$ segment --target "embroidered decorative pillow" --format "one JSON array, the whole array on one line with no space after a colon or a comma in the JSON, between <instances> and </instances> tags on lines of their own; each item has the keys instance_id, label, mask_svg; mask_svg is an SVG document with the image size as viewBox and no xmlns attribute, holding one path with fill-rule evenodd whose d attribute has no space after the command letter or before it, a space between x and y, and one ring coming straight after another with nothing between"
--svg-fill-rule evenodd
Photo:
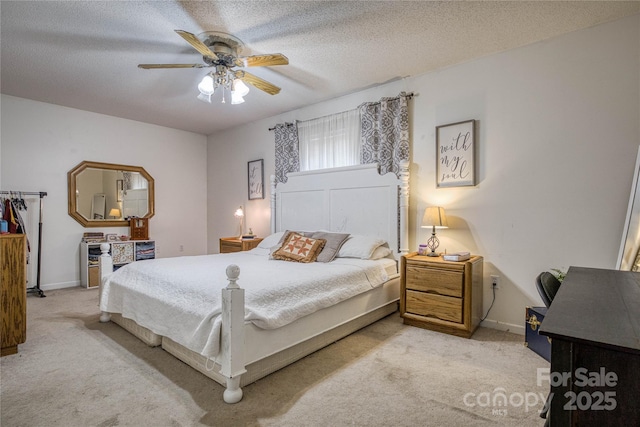
<instances>
[{"instance_id":1,"label":"embroidered decorative pillow","mask_svg":"<svg viewBox=\"0 0 640 427\"><path fill-rule=\"evenodd\" d=\"M276 244L271 243L273 244L270 247L270 255L271 255L277 250L281 248L283 243L290 233L294 233L302 235L308 237L312 237L311 235L312 233L305 232L301 231L286 230L283 232L279 232L275 234L280 235L280 237ZM272 256L270 259L274 259Z\"/></svg>"},{"instance_id":2,"label":"embroidered decorative pillow","mask_svg":"<svg viewBox=\"0 0 640 427\"><path fill-rule=\"evenodd\" d=\"M288 232L283 240L281 247L272 253L272 259L301 262L305 263L314 262L323 248L326 242L326 239L315 239L293 232Z\"/></svg>"}]
</instances>

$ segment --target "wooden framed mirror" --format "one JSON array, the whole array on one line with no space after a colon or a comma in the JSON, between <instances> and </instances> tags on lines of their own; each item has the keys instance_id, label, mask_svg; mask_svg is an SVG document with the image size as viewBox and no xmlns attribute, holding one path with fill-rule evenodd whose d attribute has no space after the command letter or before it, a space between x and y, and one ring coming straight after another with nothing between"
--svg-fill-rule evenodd
<instances>
[{"instance_id":1,"label":"wooden framed mirror","mask_svg":"<svg viewBox=\"0 0 640 427\"><path fill-rule=\"evenodd\" d=\"M154 180L143 167L98 162L84 161L68 172L68 214L85 227L127 227L131 217L148 218L154 216Z\"/></svg>"}]
</instances>

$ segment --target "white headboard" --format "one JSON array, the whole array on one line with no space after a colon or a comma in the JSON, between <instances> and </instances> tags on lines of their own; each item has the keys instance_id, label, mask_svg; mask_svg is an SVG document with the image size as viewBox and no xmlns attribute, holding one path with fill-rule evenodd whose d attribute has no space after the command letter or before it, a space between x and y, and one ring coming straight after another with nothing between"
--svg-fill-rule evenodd
<instances>
[{"instance_id":1,"label":"white headboard","mask_svg":"<svg viewBox=\"0 0 640 427\"><path fill-rule=\"evenodd\" d=\"M408 253L408 161L401 166L400 180L393 174L379 175L377 164L371 164L293 173L289 173L287 183L281 183L275 188L275 178L271 177L271 232L290 230L323 230L375 236L385 239L396 255Z\"/></svg>"}]
</instances>

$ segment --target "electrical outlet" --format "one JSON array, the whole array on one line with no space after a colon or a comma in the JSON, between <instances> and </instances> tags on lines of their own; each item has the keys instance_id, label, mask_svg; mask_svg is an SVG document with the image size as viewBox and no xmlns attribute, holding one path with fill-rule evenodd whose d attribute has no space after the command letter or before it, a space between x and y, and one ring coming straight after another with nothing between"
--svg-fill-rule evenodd
<instances>
[{"instance_id":1,"label":"electrical outlet","mask_svg":"<svg viewBox=\"0 0 640 427\"><path fill-rule=\"evenodd\" d=\"M499 276L495 275L491 275L490 278L491 276L492 287L495 289L500 289L499 278Z\"/></svg>"},{"instance_id":2,"label":"electrical outlet","mask_svg":"<svg viewBox=\"0 0 640 427\"><path fill-rule=\"evenodd\" d=\"M184 251L184 247L183 245L179 245L179 252L183 252Z\"/></svg>"}]
</instances>

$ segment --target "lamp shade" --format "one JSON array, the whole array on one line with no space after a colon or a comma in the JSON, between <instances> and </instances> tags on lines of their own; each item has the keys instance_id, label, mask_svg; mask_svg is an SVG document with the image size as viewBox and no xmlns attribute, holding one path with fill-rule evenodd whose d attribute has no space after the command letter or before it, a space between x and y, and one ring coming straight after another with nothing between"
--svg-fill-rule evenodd
<instances>
[{"instance_id":1,"label":"lamp shade","mask_svg":"<svg viewBox=\"0 0 640 427\"><path fill-rule=\"evenodd\" d=\"M232 98L231 103L234 105L240 104L245 102L243 97L236 93L237 92L232 92Z\"/></svg>"},{"instance_id":2,"label":"lamp shade","mask_svg":"<svg viewBox=\"0 0 640 427\"><path fill-rule=\"evenodd\" d=\"M199 95L198 93L197 99L204 102L211 104L211 95L206 95L202 93L200 93Z\"/></svg>"},{"instance_id":3,"label":"lamp shade","mask_svg":"<svg viewBox=\"0 0 640 427\"><path fill-rule=\"evenodd\" d=\"M438 228L448 228L447 220L444 208L440 207L428 207L425 211L423 218L421 227L425 228L429 228L433 227Z\"/></svg>"},{"instance_id":4,"label":"lamp shade","mask_svg":"<svg viewBox=\"0 0 640 427\"><path fill-rule=\"evenodd\" d=\"M242 97L246 96L249 92L250 90L249 88L242 80L238 79L234 79L232 85L232 92L236 93L238 96Z\"/></svg>"},{"instance_id":5,"label":"lamp shade","mask_svg":"<svg viewBox=\"0 0 640 427\"><path fill-rule=\"evenodd\" d=\"M214 81L210 74L207 74L198 85L198 89L202 95L208 95L210 96L215 92Z\"/></svg>"},{"instance_id":6,"label":"lamp shade","mask_svg":"<svg viewBox=\"0 0 640 427\"><path fill-rule=\"evenodd\" d=\"M110 211L109 216L114 217L120 217L120 210L117 208L112 208Z\"/></svg>"},{"instance_id":7,"label":"lamp shade","mask_svg":"<svg viewBox=\"0 0 640 427\"><path fill-rule=\"evenodd\" d=\"M235 211L234 216L237 218L243 218L244 216L244 212L242 207L241 206Z\"/></svg>"}]
</instances>

